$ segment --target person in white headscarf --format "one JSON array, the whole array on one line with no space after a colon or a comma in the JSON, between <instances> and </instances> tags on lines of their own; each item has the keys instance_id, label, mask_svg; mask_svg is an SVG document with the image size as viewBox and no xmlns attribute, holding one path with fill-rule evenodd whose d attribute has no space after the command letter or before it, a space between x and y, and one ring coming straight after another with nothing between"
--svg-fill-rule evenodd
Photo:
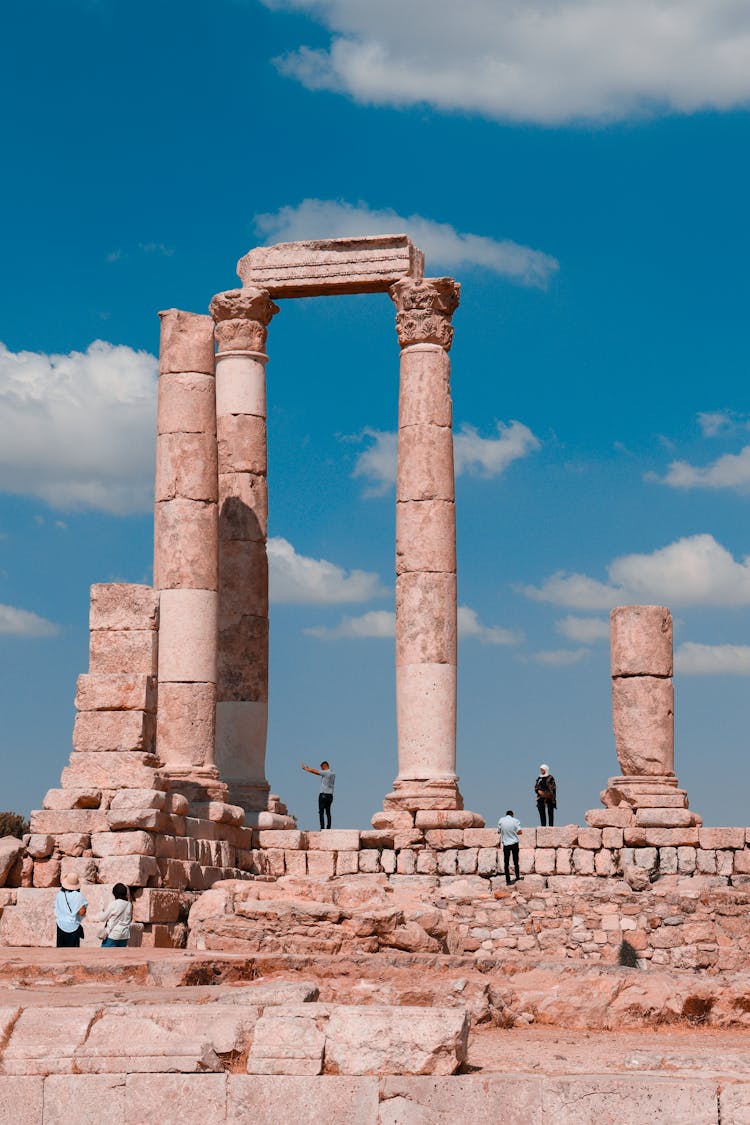
<instances>
[{"instance_id":1,"label":"person in white headscarf","mask_svg":"<svg viewBox=\"0 0 750 1125\"><path fill-rule=\"evenodd\" d=\"M550 772L548 764L540 764L539 769L539 774L536 780L534 788L541 826L554 826L554 811L556 807L556 782Z\"/></svg>"}]
</instances>

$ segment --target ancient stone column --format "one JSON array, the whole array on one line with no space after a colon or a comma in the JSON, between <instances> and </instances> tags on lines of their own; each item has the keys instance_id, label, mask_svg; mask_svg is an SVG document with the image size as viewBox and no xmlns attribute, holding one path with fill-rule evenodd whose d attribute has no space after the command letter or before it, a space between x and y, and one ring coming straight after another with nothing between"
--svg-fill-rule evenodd
<instances>
[{"instance_id":1,"label":"ancient stone column","mask_svg":"<svg viewBox=\"0 0 750 1125\"><path fill-rule=\"evenodd\" d=\"M213 322L209 317L172 309L161 313L160 373L158 398L154 586L159 592L160 611L158 677L157 752L171 780L194 801L227 797L214 763L218 600L217 586L218 524Z\"/></svg>"},{"instance_id":2,"label":"ancient stone column","mask_svg":"<svg viewBox=\"0 0 750 1125\"><path fill-rule=\"evenodd\" d=\"M264 774L268 709L268 618L266 393L265 378L267 326L278 310L266 290L248 287L216 295L209 308L215 322L219 508L219 609L216 762L222 777L228 784L232 801L251 814L267 809L269 785Z\"/></svg>"},{"instance_id":3,"label":"ancient stone column","mask_svg":"<svg viewBox=\"0 0 750 1125\"><path fill-rule=\"evenodd\" d=\"M629 823L641 828L688 827L700 823L700 818L689 811L686 791L679 788L674 768L673 626L669 610L662 606L631 605L613 608L610 617L610 637L613 726L617 755L622 774L609 779L608 788L601 795L602 803L618 814L609 822L625 828ZM598 811L587 815L587 820L603 827L607 814Z\"/></svg>"},{"instance_id":4,"label":"ancient stone column","mask_svg":"<svg viewBox=\"0 0 750 1125\"><path fill-rule=\"evenodd\" d=\"M397 308L396 327L401 348L396 519L396 688L398 739L398 772L393 792L386 797L385 810L457 812L464 809L456 773L457 619L455 505L449 351L452 339L451 317L458 304L460 286L451 278L400 280L389 289ZM473 813L463 813L455 818L456 827L483 823ZM436 820L448 823L444 815Z\"/></svg>"}]
</instances>

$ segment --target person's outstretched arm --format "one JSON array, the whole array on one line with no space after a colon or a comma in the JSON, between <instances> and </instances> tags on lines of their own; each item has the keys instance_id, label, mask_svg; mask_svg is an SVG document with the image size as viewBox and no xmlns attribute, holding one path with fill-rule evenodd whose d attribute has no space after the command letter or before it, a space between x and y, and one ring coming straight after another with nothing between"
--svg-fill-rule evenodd
<instances>
[{"instance_id":1,"label":"person's outstretched arm","mask_svg":"<svg viewBox=\"0 0 750 1125\"><path fill-rule=\"evenodd\" d=\"M301 768L305 771L316 775L321 776L321 771L304 764L305 763L301 763Z\"/></svg>"}]
</instances>

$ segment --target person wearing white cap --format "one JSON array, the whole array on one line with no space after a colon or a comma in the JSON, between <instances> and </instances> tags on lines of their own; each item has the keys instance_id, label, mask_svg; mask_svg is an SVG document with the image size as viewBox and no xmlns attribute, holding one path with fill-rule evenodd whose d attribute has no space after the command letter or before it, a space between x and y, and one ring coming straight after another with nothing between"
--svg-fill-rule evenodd
<instances>
[{"instance_id":1,"label":"person wearing white cap","mask_svg":"<svg viewBox=\"0 0 750 1125\"><path fill-rule=\"evenodd\" d=\"M541 826L554 826L554 811L556 807L556 783L554 777L551 775L547 764L540 764L539 769L539 775L536 780L534 788Z\"/></svg>"},{"instance_id":2,"label":"person wearing white cap","mask_svg":"<svg viewBox=\"0 0 750 1125\"><path fill-rule=\"evenodd\" d=\"M83 932L81 921L87 911L87 902L80 889L80 881L77 875L71 874L62 876L60 889L55 898L55 913L57 929L57 947L79 947Z\"/></svg>"}]
</instances>

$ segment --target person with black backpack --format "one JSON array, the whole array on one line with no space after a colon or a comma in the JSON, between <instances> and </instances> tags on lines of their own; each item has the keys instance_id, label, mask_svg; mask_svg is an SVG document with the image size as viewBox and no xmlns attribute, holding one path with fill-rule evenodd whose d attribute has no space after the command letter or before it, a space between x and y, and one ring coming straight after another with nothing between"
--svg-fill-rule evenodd
<instances>
[{"instance_id":1,"label":"person with black backpack","mask_svg":"<svg viewBox=\"0 0 750 1125\"><path fill-rule=\"evenodd\" d=\"M534 788L541 826L554 826L554 811L556 807L556 783L554 777L550 774L548 764L541 764L539 768L539 775L536 780Z\"/></svg>"}]
</instances>

